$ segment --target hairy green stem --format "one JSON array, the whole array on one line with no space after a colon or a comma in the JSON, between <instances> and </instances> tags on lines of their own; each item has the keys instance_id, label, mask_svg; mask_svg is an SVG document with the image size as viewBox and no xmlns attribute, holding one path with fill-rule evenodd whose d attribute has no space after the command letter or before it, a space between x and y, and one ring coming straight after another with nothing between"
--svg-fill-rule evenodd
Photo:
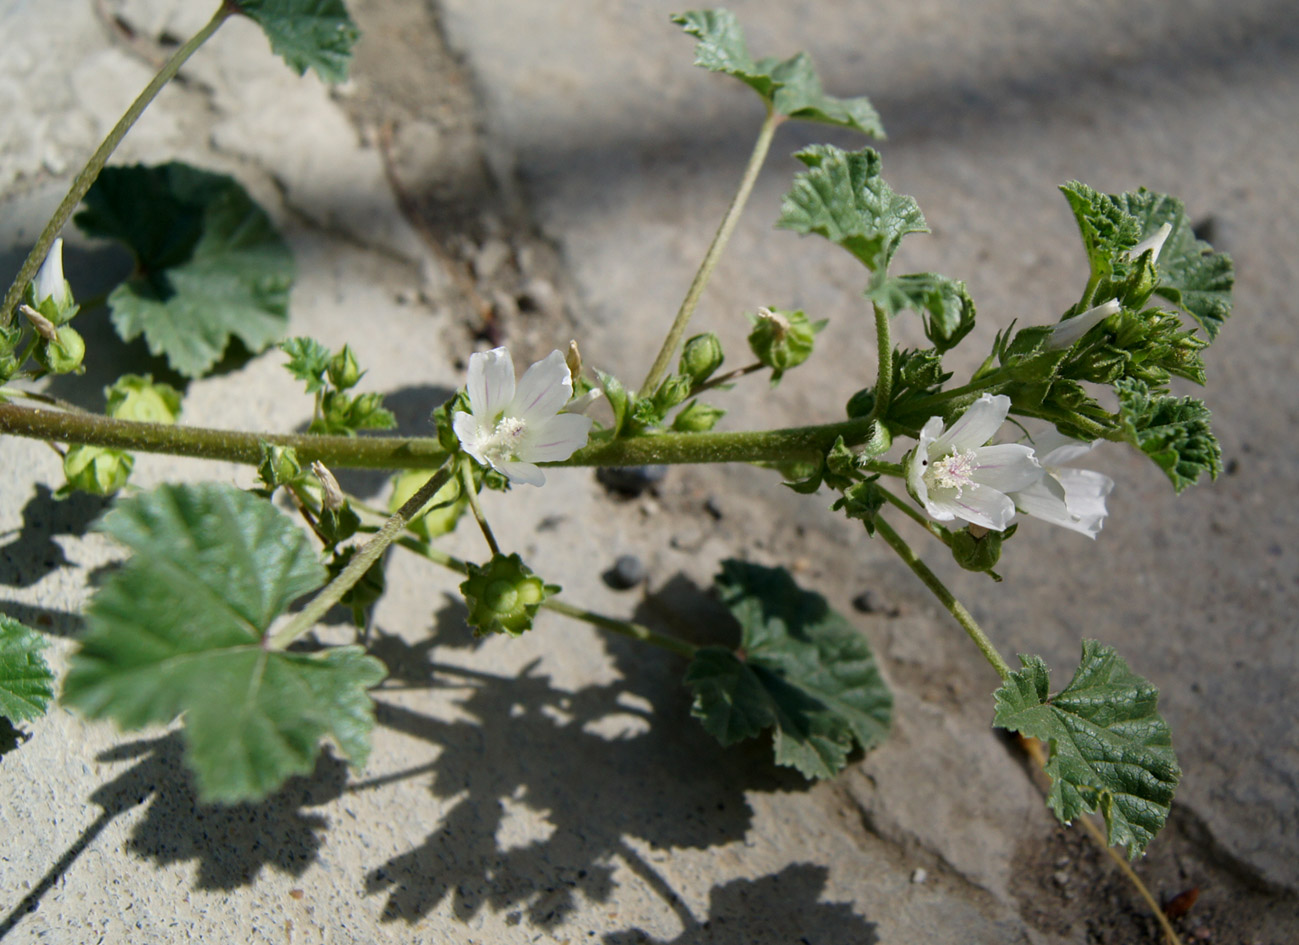
<instances>
[{"instance_id":1,"label":"hairy green stem","mask_svg":"<svg viewBox=\"0 0 1299 945\"><path fill-rule=\"evenodd\" d=\"M877 336L878 368L874 405L869 416L871 420L886 417L892 396L893 368L893 354L891 342L891 328L888 314L876 303L873 307Z\"/></svg>"},{"instance_id":2,"label":"hairy green stem","mask_svg":"<svg viewBox=\"0 0 1299 945\"><path fill-rule=\"evenodd\" d=\"M455 470L449 467L444 467L436 472L422 487L387 520L382 528L355 554L344 568L306 607L266 640L266 647L271 650L282 650L313 627L364 575L393 541L399 537L411 520L438 491L449 481Z\"/></svg>"},{"instance_id":3,"label":"hairy green stem","mask_svg":"<svg viewBox=\"0 0 1299 945\"><path fill-rule=\"evenodd\" d=\"M934 573L919 558L914 551L884 519L876 517L875 528L885 541L911 569L952 615L971 638L985 658L1004 681L1008 680L1012 670L968 611Z\"/></svg>"},{"instance_id":4,"label":"hairy green stem","mask_svg":"<svg viewBox=\"0 0 1299 945\"><path fill-rule=\"evenodd\" d=\"M473 514L488 546L494 556L501 555L499 546L482 510L478 495L476 491L470 464L472 460L465 456L460 463L460 473L463 490Z\"/></svg>"},{"instance_id":5,"label":"hairy green stem","mask_svg":"<svg viewBox=\"0 0 1299 945\"><path fill-rule=\"evenodd\" d=\"M108 159L129 130L158 93L177 73L181 67L217 30L228 17L238 11L231 5L223 1L211 20L172 55L129 107L88 160L39 236L0 305L0 326L6 327L10 324L13 312L27 286L45 259L57 236L101 172Z\"/></svg>"},{"instance_id":6,"label":"hairy green stem","mask_svg":"<svg viewBox=\"0 0 1299 945\"><path fill-rule=\"evenodd\" d=\"M651 395L665 376L702 294L732 234L751 193L768 152L775 130L784 119L768 104L767 113L737 191L698 269L660 350L639 392L639 396L643 398Z\"/></svg>"}]
</instances>

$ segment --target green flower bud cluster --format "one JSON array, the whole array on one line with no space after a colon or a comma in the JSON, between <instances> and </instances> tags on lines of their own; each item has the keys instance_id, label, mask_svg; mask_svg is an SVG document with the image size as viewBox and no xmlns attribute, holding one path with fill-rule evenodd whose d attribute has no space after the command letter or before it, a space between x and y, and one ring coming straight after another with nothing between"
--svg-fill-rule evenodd
<instances>
[{"instance_id":1,"label":"green flower bud cluster","mask_svg":"<svg viewBox=\"0 0 1299 945\"><path fill-rule=\"evenodd\" d=\"M309 429L310 433L353 435L360 430L377 430L390 429L395 426L395 418L382 404L382 395L377 393L349 394L364 375L350 346L346 345L338 352L334 352L314 339L298 337L284 342L279 346L291 357L285 368L304 382L307 393L316 395L316 411Z\"/></svg>"},{"instance_id":2,"label":"green flower bud cluster","mask_svg":"<svg viewBox=\"0 0 1299 945\"><path fill-rule=\"evenodd\" d=\"M117 449L88 445L72 445L66 454L63 462L66 484L56 493L62 497L75 490L106 496L114 494L126 484L133 469L134 459L133 454ZM110 417L140 422L172 424L179 418L182 394L168 384L153 381L150 375L125 375L104 391L107 403L106 414Z\"/></svg>"},{"instance_id":3,"label":"green flower bud cluster","mask_svg":"<svg viewBox=\"0 0 1299 945\"><path fill-rule=\"evenodd\" d=\"M546 597L559 592L559 586L546 584L525 565L518 554L505 555L497 554L485 566L470 565L467 579L459 587L469 609L467 621L477 634L500 633L517 636L530 629L537 610Z\"/></svg>"}]
</instances>

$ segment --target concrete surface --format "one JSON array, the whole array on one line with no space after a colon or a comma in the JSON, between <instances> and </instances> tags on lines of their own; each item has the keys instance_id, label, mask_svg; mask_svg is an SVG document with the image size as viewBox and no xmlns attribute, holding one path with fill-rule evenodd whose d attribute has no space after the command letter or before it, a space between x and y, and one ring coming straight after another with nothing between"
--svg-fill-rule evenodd
<instances>
[{"instance_id":1,"label":"concrete surface","mask_svg":"<svg viewBox=\"0 0 1299 945\"><path fill-rule=\"evenodd\" d=\"M471 641L447 575L397 556L375 621L376 649L389 665L370 764L358 775L330 758L264 804L216 810L196 805L172 731L124 735L56 709L0 767L0 939L16 942L1103 942L1158 942L1157 930L1103 856L1053 823L1016 755L988 728L995 677L887 549L756 469L676 469L652 500L612 500L584 470L555 472L543 492L488 497L502 544L545 557L544 575L586 606L707 638L717 610L702 592L724 556L796 565L800 581L852 616L876 648L899 701L893 738L831 783L812 785L771 765L764 744L718 752L690 716L677 662L551 616L522 640ZM1097 460L1120 483L1098 542L1028 523L1003 557L1003 586L957 572L934 548L927 556L1008 653L1037 651L1067 680L1084 635L1109 642L1158 685L1186 775L1171 822L1139 868L1158 896L1199 886L1201 899L1180 926L1189 940L1270 945L1299 938L1299 768L1296 613L1296 323L1291 260L1299 240L1299 9L1284 1L823 3L734 3L758 53L812 52L831 92L871 95L892 136L881 148L889 182L917 198L934 232L906 242L897 265L966 279L981 316L958 375L1009 321L1048 322L1075 298L1085 273L1073 223L1054 187L1073 177L1110 192L1142 185L1180 195L1237 262L1236 315L1210 353L1207 393L1230 473L1177 499L1152 465L1115 447ZM250 23L229 23L125 141L117 161L181 159L238 176L283 227L299 262L292 331L352 345L411 432L462 375L464 354L491 338L536 356L577 336L588 361L637 383L728 201L761 116L757 100L738 84L690 67L692 46L657 3L363 0L349 4L365 32L352 82L337 91L288 73ZM0 261L12 272L76 167L146 80L167 38L189 35L210 11L181 0L0 0L8 67L0 77ZM802 143L860 141L811 126L786 126L697 318L740 361L747 311L768 303L831 319L814 367L791 373L772 398L757 383L728 395L728 429L829 419L875 373L857 265L830 245L770 229ZM41 443L0 443L10 478L0 492L0 609L49 632L61 667L94 571L118 553L85 529L103 504L82 496L57 504L58 459ZM189 387L185 421L292 430L310 410L273 353ZM52 388L93 408L118 372L153 366L88 312L89 373ZM69 234L68 272L84 298L124 270L121 256ZM200 477L250 483L246 469L141 457L136 484ZM648 592L614 593L598 577L624 551L647 562ZM871 588L901 612L854 614L849 601ZM343 483L369 497L381 494L382 477L353 473ZM466 530L449 547L476 556L480 542Z\"/></svg>"}]
</instances>

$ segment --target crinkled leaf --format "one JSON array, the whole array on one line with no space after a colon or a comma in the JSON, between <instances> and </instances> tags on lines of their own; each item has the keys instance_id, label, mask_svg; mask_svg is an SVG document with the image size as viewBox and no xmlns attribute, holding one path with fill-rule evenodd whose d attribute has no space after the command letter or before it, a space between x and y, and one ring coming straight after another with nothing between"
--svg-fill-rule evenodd
<instances>
[{"instance_id":1,"label":"crinkled leaf","mask_svg":"<svg viewBox=\"0 0 1299 945\"><path fill-rule=\"evenodd\" d=\"M1114 275L1116 262L1140 242L1142 235L1140 224L1113 196L1101 193L1078 181L1070 181L1060 188L1074 213L1094 277L1101 278Z\"/></svg>"},{"instance_id":2,"label":"crinkled leaf","mask_svg":"<svg viewBox=\"0 0 1299 945\"><path fill-rule=\"evenodd\" d=\"M53 674L41 653L46 643L40 634L8 616L0 615L0 718L15 722L32 720L44 714L53 696Z\"/></svg>"},{"instance_id":3,"label":"crinkled leaf","mask_svg":"<svg viewBox=\"0 0 1299 945\"><path fill-rule=\"evenodd\" d=\"M692 712L712 735L725 745L757 734L765 728L773 727L776 762L794 767L808 777L828 778L842 769L855 743L866 749L883 740L891 720L892 697L882 679L868 643L843 617L832 610L821 595L800 589L786 571L728 559L716 581L717 593L742 626L741 646L734 652L721 647L702 647L687 671L685 682L695 691Z\"/></svg>"},{"instance_id":4,"label":"crinkled leaf","mask_svg":"<svg viewBox=\"0 0 1299 945\"><path fill-rule=\"evenodd\" d=\"M121 240L136 255L136 274L108 297L115 329L127 342L143 334L153 355L165 355L172 367L186 377L199 377L219 360L233 335L255 353L279 339L287 324L288 297L294 274L292 255L266 214L234 179L175 162L156 167L137 166L105 168L85 199L86 207L75 220L88 235Z\"/></svg>"},{"instance_id":5,"label":"crinkled leaf","mask_svg":"<svg viewBox=\"0 0 1299 945\"><path fill-rule=\"evenodd\" d=\"M267 501L224 484L168 485L117 503L97 526L134 552L94 596L87 609L88 631L72 659L62 698L92 718L112 718L125 729L168 723L184 714L187 757L204 799L231 802L265 796L293 775L312 771L322 737L332 737L346 757L359 767L368 753L374 711L365 690L384 678L383 666L357 647L339 647L320 653L287 652L264 645L270 623L295 599L321 585L326 573L304 532Z\"/></svg>"},{"instance_id":6,"label":"crinkled leaf","mask_svg":"<svg viewBox=\"0 0 1299 945\"><path fill-rule=\"evenodd\" d=\"M952 348L974 327L975 307L963 282L933 273L919 273L885 278L867 292L867 297L890 316L895 316L903 310L919 312L923 317L925 334L940 353Z\"/></svg>"},{"instance_id":7,"label":"crinkled leaf","mask_svg":"<svg viewBox=\"0 0 1299 945\"><path fill-rule=\"evenodd\" d=\"M1142 189L1114 197L1117 204L1137 221L1141 240L1151 236L1166 222L1173 227L1156 260L1158 283L1155 292L1186 311L1199 322L1210 339L1214 338L1231 312L1231 291L1235 282L1232 260L1196 237L1182 202L1176 198Z\"/></svg>"},{"instance_id":8,"label":"crinkled leaf","mask_svg":"<svg viewBox=\"0 0 1299 945\"><path fill-rule=\"evenodd\" d=\"M272 50L300 75L309 67L325 82L338 83L347 80L353 47L360 34L342 0L235 0L235 6L262 28L270 42Z\"/></svg>"},{"instance_id":9,"label":"crinkled leaf","mask_svg":"<svg viewBox=\"0 0 1299 945\"><path fill-rule=\"evenodd\" d=\"M1049 696L1049 669L1040 657L1020 655L1023 670L1014 673L996 693L995 725L1048 743L1049 759L1046 770L1052 781L1047 803L1063 823L1085 812L1100 812L1104 818L1110 845L1127 845L1131 858L1141 853L1165 823L1180 775L1167 724L1157 711L1157 688L1133 672L1114 650L1093 640L1084 640L1080 665L1066 688L1054 697Z\"/></svg>"},{"instance_id":10,"label":"crinkled leaf","mask_svg":"<svg viewBox=\"0 0 1299 945\"><path fill-rule=\"evenodd\" d=\"M289 361L284 365L286 369L305 384L306 393L311 394L321 390L326 386L325 377L332 355L330 349L311 337L295 337L282 342L279 347L289 356Z\"/></svg>"},{"instance_id":11,"label":"crinkled leaf","mask_svg":"<svg viewBox=\"0 0 1299 945\"><path fill-rule=\"evenodd\" d=\"M1178 398L1151 389L1139 380L1123 379L1114 385L1120 400L1120 418L1126 438L1154 461L1166 473L1178 493L1195 483L1205 471L1215 480L1221 469L1221 449L1210 427L1211 414L1202 402L1190 397Z\"/></svg>"},{"instance_id":12,"label":"crinkled leaf","mask_svg":"<svg viewBox=\"0 0 1299 945\"><path fill-rule=\"evenodd\" d=\"M840 98L826 94L809 56L803 52L785 60L768 57L755 61L750 54L741 28L735 15L728 10L706 10L674 15L671 19L699 41L696 47L696 64L711 71L729 74L750 86L781 115L855 130L879 139L886 137L878 114L866 97Z\"/></svg>"},{"instance_id":13,"label":"crinkled leaf","mask_svg":"<svg viewBox=\"0 0 1299 945\"><path fill-rule=\"evenodd\" d=\"M909 196L896 194L880 175L880 156L871 148L849 153L830 145L814 145L796 153L796 157L811 169L797 175L791 190L785 196L777 226L803 234L817 233L848 250L874 272L884 272L902 237L912 232L927 232L928 228L915 200Z\"/></svg>"}]
</instances>

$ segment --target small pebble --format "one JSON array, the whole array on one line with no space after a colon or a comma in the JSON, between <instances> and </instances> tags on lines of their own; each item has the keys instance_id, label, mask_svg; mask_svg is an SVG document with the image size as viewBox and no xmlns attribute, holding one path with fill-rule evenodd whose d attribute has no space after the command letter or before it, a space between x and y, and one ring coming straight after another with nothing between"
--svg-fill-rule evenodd
<instances>
[{"instance_id":1,"label":"small pebble","mask_svg":"<svg viewBox=\"0 0 1299 945\"><path fill-rule=\"evenodd\" d=\"M662 481L667 473L667 465L647 465L628 467L602 467L597 470L596 478L607 490L627 496L637 497Z\"/></svg>"},{"instance_id":2,"label":"small pebble","mask_svg":"<svg viewBox=\"0 0 1299 945\"><path fill-rule=\"evenodd\" d=\"M628 554L619 556L615 561L613 567L602 576L607 584L614 589L623 590L633 588L642 582L646 576L645 566L637 556Z\"/></svg>"},{"instance_id":3,"label":"small pebble","mask_svg":"<svg viewBox=\"0 0 1299 945\"><path fill-rule=\"evenodd\" d=\"M923 868L917 868L912 872L911 881L914 884L924 884L927 880L927 871Z\"/></svg>"},{"instance_id":4,"label":"small pebble","mask_svg":"<svg viewBox=\"0 0 1299 945\"><path fill-rule=\"evenodd\" d=\"M1053 880L1056 885L1060 887L1064 887L1068 885L1070 881L1070 875L1062 870L1053 873Z\"/></svg>"}]
</instances>

